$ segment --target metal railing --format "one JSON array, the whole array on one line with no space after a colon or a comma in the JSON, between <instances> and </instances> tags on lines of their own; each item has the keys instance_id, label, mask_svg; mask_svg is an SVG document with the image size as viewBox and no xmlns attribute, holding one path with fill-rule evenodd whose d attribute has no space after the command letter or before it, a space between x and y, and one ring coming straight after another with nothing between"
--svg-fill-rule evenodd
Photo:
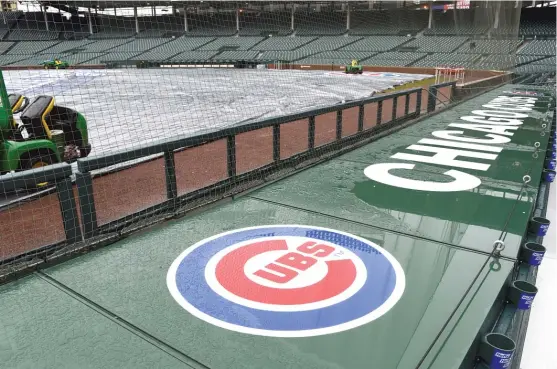
<instances>
[{"instance_id":1,"label":"metal railing","mask_svg":"<svg viewBox=\"0 0 557 369\"><path fill-rule=\"evenodd\" d=\"M217 131L159 141L144 147L97 156L93 156L78 160L75 177L78 205L74 196L70 177L72 172L69 164L58 164L43 168L9 175L0 178L0 191L7 192L15 189L42 182L56 183L56 190L60 203L66 237L62 243L66 245L89 239L98 235L116 230L156 214L170 214L179 207L192 200L198 199L210 193L222 192L254 179L260 179L277 172L283 168L301 163L372 136L409 120L419 117L422 113L435 111L439 101L437 97L439 88L448 87L455 88L455 81L430 86L429 90L419 88L382 95L336 105L258 121ZM98 220L98 201L95 197L95 180L98 176L94 171L136 160L145 160L114 170L123 175L129 169L151 160L153 155L164 158L164 176L166 191L165 200L158 203L102 224ZM220 140L226 140L226 178L204 187L179 195L177 190L176 169L176 153ZM237 174L236 139L240 133L272 128L272 159L268 164ZM291 123L307 119L307 149L285 158L281 158L281 137L281 125ZM334 139L316 148L316 118L336 112L336 135ZM347 122L343 111L358 108L357 132L343 136L343 130ZM392 112L387 122L382 122L384 101L392 100ZM368 117L365 107L371 104L377 104L376 116ZM370 127L365 127L364 122L366 118L374 118L375 124ZM404 101L405 106L403 114L398 108L398 100ZM422 108L422 94L428 94L427 104ZM410 101L415 98L415 110L409 111Z\"/></svg>"},{"instance_id":2,"label":"metal railing","mask_svg":"<svg viewBox=\"0 0 557 369\"><path fill-rule=\"evenodd\" d=\"M82 235L78 217L77 208L72 186L72 166L64 162L43 167L29 170L22 172L10 173L1 177L0 182L0 193L8 193L17 189L26 188L26 189L37 188L43 183L54 184L54 192L56 193L59 205L65 237L64 243L75 243L82 240Z\"/></svg>"}]
</instances>

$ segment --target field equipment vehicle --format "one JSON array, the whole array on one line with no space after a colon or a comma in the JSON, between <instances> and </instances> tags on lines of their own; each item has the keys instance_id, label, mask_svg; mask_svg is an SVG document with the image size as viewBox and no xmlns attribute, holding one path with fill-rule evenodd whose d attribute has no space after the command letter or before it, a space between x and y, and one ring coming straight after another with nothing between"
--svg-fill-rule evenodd
<instances>
[{"instance_id":1,"label":"field equipment vehicle","mask_svg":"<svg viewBox=\"0 0 557 369\"><path fill-rule=\"evenodd\" d=\"M56 58L56 59L47 60L40 63L42 64L45 69L53 69L51 68L58 69L65 69L69 67L69 63Z\"/></svg>"},{"instance_id":2,"label":"field equipment vehicle","mask_svg":"<svg viewBox=\"0 0 557 369\"><path fill-rule=\"evenodd\" d=\"M345 73L348 74L362 74L363 72L363 67L359 64L358 60L352 60L351 65L349 65L345 66Z\"/></svg>"},{"instance_id":3,"label":"field equipment vehicle","mask_svg":"<svg viewBox=\"0 0 557 369\"><path fill-rule=\"evenodd\" d=\"M17 94L8 95L1 70L0 72L0 174L13 171L21 171L60 162L72 162L78 158L87 156L92 151L88 139L87 121L81 114L72 109L56 105L54 97L48 96L38 96L31 101L25 97ZM20 113L18 120L13 115Z\"/></svg>"}]
</instances>

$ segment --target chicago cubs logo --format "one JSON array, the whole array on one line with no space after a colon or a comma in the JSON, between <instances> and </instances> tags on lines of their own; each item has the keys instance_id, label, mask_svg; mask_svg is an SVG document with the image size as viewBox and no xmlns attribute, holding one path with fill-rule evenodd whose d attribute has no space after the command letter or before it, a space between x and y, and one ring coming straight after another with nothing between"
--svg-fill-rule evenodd
<instances>
[{"instance_id":1,"label":"chicago cubs logo","mask_svg":"<svg viewBox=\"0 0 557 369\"><path fill-rule=\"evenodd\" d=\"M375 320L391 309L402 296L405 286L405 277L402 267L392 255L368 240L343 232L323 228L299 225L279 225L245 228L223 233L201 241L185 250L172 264L167 275L167 286L174 299L191 314L218 327L249 334L279 337L305 337L335 333L354 328Z\"/></svg>"}]
</instances>

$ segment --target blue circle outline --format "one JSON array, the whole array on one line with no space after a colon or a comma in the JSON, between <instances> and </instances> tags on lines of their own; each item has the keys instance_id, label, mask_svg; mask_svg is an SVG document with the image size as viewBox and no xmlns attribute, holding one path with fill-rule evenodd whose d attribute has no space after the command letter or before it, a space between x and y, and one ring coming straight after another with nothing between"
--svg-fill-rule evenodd
<instances>
[{"instance_id":1,"label":"blue circle outline","mask_svg":"<svg viewBox=\"0 0 557 369\"><path fill-rule=\"evenodd\" d=\"M306 227L272 226L274 227L260 227L229 233L203 243L181 260L175 274L176 287L183 298L196 309L215 319L231 324L256 329L274 331L290 331L313 330L336 326L361 318L377 309L391 296L397 283L395 271L390 261L370 243L366 243L343 234L318 228ZM294 236L309 237L326 241L350 250L360 258L366 267L368 275L366 282L362 288L348 299L334 305L309 311L289 312L280 312L255 309L229 301L212 290L205 280L205 267L212 256L227 247L240 242L267 236Z\"/></svg>"}]
</instances>

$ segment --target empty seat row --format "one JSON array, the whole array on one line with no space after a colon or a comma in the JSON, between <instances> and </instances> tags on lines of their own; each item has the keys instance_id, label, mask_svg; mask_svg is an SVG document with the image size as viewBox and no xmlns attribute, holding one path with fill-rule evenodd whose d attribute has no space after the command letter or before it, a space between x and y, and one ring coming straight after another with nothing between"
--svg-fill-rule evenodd
<instances>
[{"instance_id":1,"label":"empty seat row","mask_svg":"<svg viewBox=\"0 0 557 369\"><path fill-rule=\"evenodd\" d=\"M236 50L247 50L253 47L265 39L262 37L251 37L225 37L217 38L213 41L206 44L200 47L199 50L219 50L223 48L230 47L236 48Z\"/></svg>"},{"instance_id":2,"label":"empty seat row","mask_svg":"<svg viewBox=\"0 0 557 369\"><path fill-rule=\"evenodd\" d=\"M412 47L417 48L417 52L453 52L465 42L469 38L465 37L456 37L428 36L426 37L420 37L413 40L404 45L406 47Z\"/></svg>"},{"instance_id":3,"label":"empty seat row","mask_svg":"<svg viewBox=\"0 0 557 369\"><path fill-rule=\"evenodd\" d=\"M307 57L312 54L312 53L307 50L287 50L283 51L263 51L259 59L261 60L282 61L286 61L290 62L300 60Z\"/></svg>"},{"instance_id":4,"label":"empty seat row","mask_svg":"<svg viewBox=\"0 0 557 369\"><path fill-rule=\"evenodd\" d=\"M428 11L416 11L410 10L398 9L389 11L377 10L360 11L351 13L350 26L349 34L354 35L394 35L410 33L413 34L427 26Z\"/></svg>"},{"instance_id":5,"label":"empty seat row","mask_svg":"<svg viewBox=\"0 0 557 369\"><path fill-rule=\"evenodd\" d=\"M21 29L15 29L11 30L7 37L7 40L15 41L36 40L55 40L59 38L59 32L49 31L43 30Z\"/></svg>"},{"instance_id":6,"label":"empty seat row","mask_svg":"<svg viewBox=\"0 0 557 369\"><path fill-rule=\"evenodd\" d=\"M524 47L518 51L519 54L530 55L556 55L556 47L555 40L533 40L526 43Z\"/></svg>"},{"instance_id":7,"label":"empty seat row","mask_svg":"<svg viewBox=\"0 0 557 369\"><path fill-rule=\"evenodd\" d=\"M397 47L411 40L407 37L403 36L370 36L348 45L342 48L341 50L354 51L387 51Z\"/></svg>"},{"instance_id":8,"label":"empty seat row","mask_svg":"<svg viewBox=\"0 0 557 369\"><path fill-rule=\"evenodd\" d=\"M58 43L58 41L21 41L12 46L11 49L5 53L11 55L21 54L28 55L37 54L44 50L52 47Z\"/></svg>"},{"instance_id":9,"label":"empty seat row","mask_svg":"<svg viewBox=\"0 0 557 369\"><path fill-rule=\"evenodd\" d=\"M426 56L426 57L415 62L410 66L417 67L444 67L461 68L465 68L473 65L475 60L480 58L480 55L467 54L439 53L435 53Z\"/></svg>"},{"instance_id":10,"label":"empty seat row","mask_svg":"<svg viewBox=\"0 0 557 369\"><path fill-rule=\"evenodd\" d=\"M215 51L187 51L182 53L181 53L172 57L167 60L170 62L179 62L177 63L186 62L190 62L203 61L211 59L216 53Z\"/></svg>"},{"instance_id":11,"label":"empty seat row","mask_svg":"<svg viewBox=\"0 0 557 369\"><path fill-rule=\"evenodd\" d=\"M384 52L386 53L381 53L363 61L362 64L367 65L374 65L397 66L407 66L428 55L424 53L406 52Z\"/></svg>"},{"instance_id":12,"label":"empty seat row","mask_svg":"<svg viewBox=\"0 0 557 369\"><path fill-rule=\"evenodd\" d=\"M280 50L292 50L296 49L317 39L316 37L271 37L266 39L257 45L257 49L263 51L271 50L275 51Z\"/></svg>"},{"instance_id":13,"label":"empty seat row","mask_svg":"<svg viewBox=\"0 0 557 369\"><path fill-rule=\"evenodd\" d=\"M514 53L521 41L517 40L486 39L485 39L474 39L462 45L456 52L459 53L466 53L479 54L483 53L490 54L505 54Z\"/></svg>"},{"instance_id":14,"label":"empty seat row","mask_svg":"<svg viewBox=\"0 0 557 369\"><path fill-rule=\"evenodd\" d=\"M143 52L161 45L171 41L170 39L166 38L151 38L147 39L143 38L141 39L136 39L130 42L127 42L110 50L112 52Z\"/></svg>"},{"instance_id":15,"label":"empty seat row","mask_svg":"<svg viewBox=\"0 0 557 369\"><path fill-rule=\"evenodd\" d=\"M357 41L361 39L361 37L357 37L351 36L347 37L343 37L325 36L326 37L321 37L310 43L304 46L305 49L310 50L315 52L322 51L326 51L339 49Z\"/></svg>"}]
</instances>

